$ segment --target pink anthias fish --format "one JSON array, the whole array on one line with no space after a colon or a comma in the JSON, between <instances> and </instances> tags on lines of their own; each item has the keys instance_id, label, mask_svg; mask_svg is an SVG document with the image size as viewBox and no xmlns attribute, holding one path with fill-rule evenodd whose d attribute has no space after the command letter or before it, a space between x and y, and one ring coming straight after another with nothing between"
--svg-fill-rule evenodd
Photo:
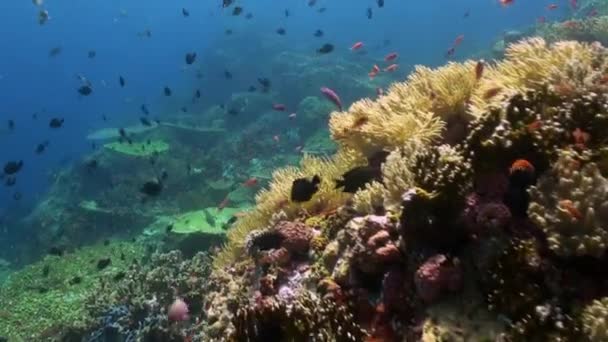
<instances>
[{"instance_id":1,"label":"pink anthias fish","mask_svg":"<svg viewBox=\"0 0 608 342\"><path fill-rule=\"evenodd\" d=\"M331 89L326 87L322 87L320 90L324 95L324 96L335 104L339 109L341 111L343 110L342 105L342 103L339 97L336 92Z\"/></svg>"}]
</instances>

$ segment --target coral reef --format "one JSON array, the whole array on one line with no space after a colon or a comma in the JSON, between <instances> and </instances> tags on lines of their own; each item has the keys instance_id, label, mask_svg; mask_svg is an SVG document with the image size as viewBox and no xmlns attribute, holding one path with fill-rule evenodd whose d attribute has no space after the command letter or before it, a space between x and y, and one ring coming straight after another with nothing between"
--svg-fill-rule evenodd
<instances>
[{"instance_id":1,"label":"coral reef","mask_svg":"<svg viewBox=\"0 0 608 342\"><path fill-rule=\"evenodd\" d=\"M120 142L114 142L105 144L104 147L112 151L113 151L131 156L145 157L146 156L155 155L169 150L169 144L163 141L159 140L151 141L149 140L145 142L136 142L132 143Z\"/></svg>"}]
</instances>

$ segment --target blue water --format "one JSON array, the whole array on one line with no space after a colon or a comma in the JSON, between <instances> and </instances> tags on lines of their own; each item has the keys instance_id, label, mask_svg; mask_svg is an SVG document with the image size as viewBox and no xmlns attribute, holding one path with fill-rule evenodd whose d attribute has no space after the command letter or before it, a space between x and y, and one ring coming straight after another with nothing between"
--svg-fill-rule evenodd
<instances>
[{"instance_id":1,"label":"blue water","mask_svg":"<svg viewBox=\"0 0 608 342\"><path fill-rule=\"evenodd\" d=\"M244 0L236 3L246 9L240 17L230 16L231 9L222 12L220 1L183 0L179 1L154 0L94 1L89 0L47 1L44 5L52 17L45 26L37 23L38 9L29 1L3 0L0 12L0 161L24 160L25 166L18 176L17 186L0 188L0 215L16 211L25 216L48 189L49 174L79 160L92 149L85 137L90 131L134 123L141 114L139 107L145 102L154 117L166 117L178 112L183 105L189 104L195 89L200 88L204 99L190 110L202 112L208 106L224 102L232 92L243 91L259 77L272 77L267 56L256 55L261 40L278 40L286 50L314 52L323 42L331 42L337 49L328 59L349 53L348 48L356 41L365 41L369 53L381 57L394 50L400 54L401 74L405 77L414 64L437 66L445 63L445 53L459 34L466 37L453 58L462 59L486 49L506 30L533 25L542 14L549 20L557 19L568 13L567 2L561 1L559 10L548 12L545 7L552 1L518 1L504 9L496 0L447 0L415 1L387 0L384 9L377 9L373 0L319 0L314 8L308 8L306 0ZM207 58L213 50L227 46L235 47L249 57L247 70L232 69L230 55L224 59ZM92 82L94 93L86 98L75 91L81 84L75 74L83 74ZM65 127L52 131L47 124L52 117L65 117ZM184 54L191 51L198 52L197 63L186 67ZM34 153L36 145L45 140L50 140L50 146L42 156ZM13 118L17 126L13 132L6 132L6 121ZM49 57L49 50L57 45L63 49L57 57ZM234 73L234 79L228 82L222 75L225 68ZM321 28L326 34L322 39L314 38L312 32ZM171 87L174 96L166 97L161 92L165 86ZM151 29L152 38L141 38L137 33ZM366 7L373 7L373 20L365 18ZM122 89L118 84L119 74L126 78L127 86ZM280 26L288 31L284 37L273 33ZM190 17L182 17L182 6L190 11ZM94 60L87 57L88 50L97 51ZM20 201L13 200L15 191L24 195ZM203 79L196 79L196 69L202 70ZM225 29L232 29L235 33L229 37L224 34ZM319 7L327 7L326 13L316 13ZM381 47L384 40L390 40L390 47ZM244 15L253 12L253 19L245 20ZM284 17L285 8L292 12L289 18ZM109 122L101 120L105 114ZM35 112L39 118L31 119Z\"/></svg>"}]
</instances>

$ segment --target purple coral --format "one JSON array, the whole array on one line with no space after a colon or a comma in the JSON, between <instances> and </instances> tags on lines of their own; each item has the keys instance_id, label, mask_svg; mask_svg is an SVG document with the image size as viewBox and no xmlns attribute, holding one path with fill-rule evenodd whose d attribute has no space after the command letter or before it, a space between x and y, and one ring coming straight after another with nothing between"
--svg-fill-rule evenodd
<instances>
[{"instance_id":1,"label":"purple coral","mask_svg":"<svg viewBox=\"0 0 608 342\"><path fill-rule=\"evenodd\" d=\"M462 287L462 270L457 264L451 263L445 255L441 254L437 254L426 260L418 269L415 274L414 281L418 295L426 302L434 302L443 292L448 291L452 292L457 291Z\"/></svg>"}]
</instances>

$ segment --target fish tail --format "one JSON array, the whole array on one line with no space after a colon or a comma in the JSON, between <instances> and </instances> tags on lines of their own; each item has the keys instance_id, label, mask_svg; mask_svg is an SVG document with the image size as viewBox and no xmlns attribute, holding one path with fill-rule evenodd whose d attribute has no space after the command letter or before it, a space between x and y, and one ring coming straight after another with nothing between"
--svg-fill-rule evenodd
<instances>
[{"instance_id":1,"label":"fish tail","mask_svg":"<svg viewBox=\"0 0 608 342\"><path fill-rule=\"evenodd\" d=\"M341 187L345 186L345 182L346 181L337 179L335 180L334 180L336 184L335 188L333 189L337 189Z\"/></svg>"}]
</instances>

